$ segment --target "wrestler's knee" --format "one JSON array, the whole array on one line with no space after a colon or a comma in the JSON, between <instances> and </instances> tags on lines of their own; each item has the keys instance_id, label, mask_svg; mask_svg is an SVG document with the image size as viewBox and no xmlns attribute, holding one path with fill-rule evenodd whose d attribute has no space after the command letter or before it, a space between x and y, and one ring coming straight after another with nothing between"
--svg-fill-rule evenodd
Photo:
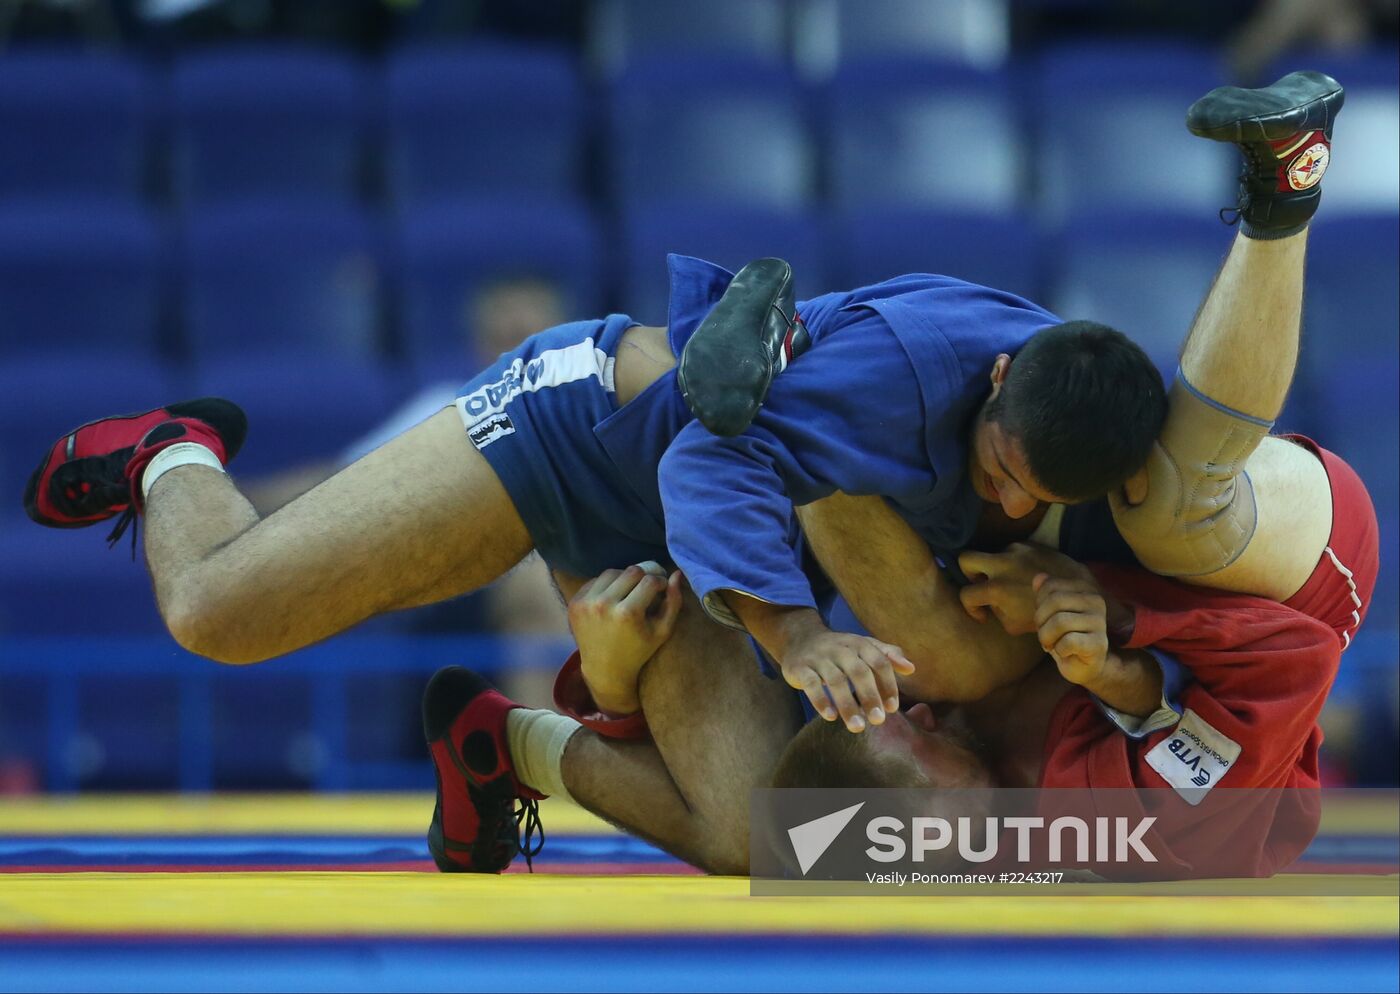
<instances>
[{"instance_id":1,"label":"wrestler's knee","mask_svg":"<svg viewBox=\"0 0 1400 994\"><path fill-rule=\"evenodd\" d=\"M749 834L747 812L748 799L744 798L742 817L728 817L716 820L705 819L701 822L700 833L703 837L697 841L697 850L700 854L701 867L708 873L720 875L747 875L749 867Z\"/></svg>"},{"instance_id":2,"label":"wrestler's knee","mask_svg":"<svg viewBox=\"0 0 1400 994\"><path fill-rule=\"evenodd\" d=\"M1239 557L1253 536L1257 515L1252 486L1243 466L1267 434L1271 424L1230 411L1201 396L1179 377L1170 394L1170 412L1160 440L1149 455L1147 496L1139 503L1130 505L1121 493L1109 494L1116 525L1141 564L1162 575L1187 577L1207 575L1227 567Z\"/></svg>"},{"instance_id":3,"label":"wrestler's knee","mask_svg":"<svg viewBox=\"0 0 1400 994\"><path fill-rule=\"evenodd\" d=\"M266 638L258 637L245 617L241 622L229 609L227 600L218 596L200 584L187 584L177 591L165 594L159 601L160 612L170 634L180 646L190 652L221 663L240 664L260 662L277 655L284 650Z\"/></svg>"}]
</instances>

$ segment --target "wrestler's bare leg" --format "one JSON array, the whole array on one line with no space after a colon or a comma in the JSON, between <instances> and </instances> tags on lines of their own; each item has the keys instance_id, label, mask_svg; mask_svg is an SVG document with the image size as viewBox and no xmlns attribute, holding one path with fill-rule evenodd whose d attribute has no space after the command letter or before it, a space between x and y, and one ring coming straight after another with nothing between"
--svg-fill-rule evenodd
<instances>
[{"instance_id":1,"label":"wrestler's bare leg","mask_svg":"<svg viewBox=\"0 0 1400 994\"><path fill-rule=\"evenodd\" d=\"M1280 414L1294 375L1298 356L1307 230L1285 238L1260 240L1238 235L1194 321L1181 355L1182 372L1194 387L1217 402L1255 418L1272 421Z\"/></svg>"},{"instance_id":2,"label":"wrestler's bare leg","mask_svg":"<svg viewBox=\"0 0 1400 994\"><path fill-rule=\"evenodd\" d=\"M1299 347L1307 229L1291 237L1264 241L1237 235L1230 253L1195 322L1182 354L1182 374L1206 397L1251 416L1273 422L1281 412L1294 375ZM1190 579L1193 583L1285 600L1297 592L1312 573L1329 539L1332 521L1331 493L1325 469L1311 452L1280 438L1267 438L1244 465L1253 486L1258 517L1254 536L1237 561L1214 573Z\"/></svg>"},{"instance_id":3,"label":"wrestler's bare leg","mask_svg":"<svg viewBox=\"0 0 1400 994\"><path fill-rule=\"evenodd\" d=\"M792 691L783 682L763 677L747 637L711 622L689 591L672 636L641 671L640 697L654 741L621 741L603 738L585 729L572 736L562 759L563 779L571 795L585 808L695 865L714 873L745 874L748 870L748 815L751 789L767 785L779 755L800 726L801 714ZM560 576L560 587L568 595L570 585Z\"/></svg>"},{"instance_id":4,"label":"wrestler's bare leg","mask_svg":"<svg viewBox=\"0 0 1400 994\"><path fill-rule=\"evenodd\" d=\"M1218 404L1262 421L1274 421L1282 409L1292 381L1298 355L1307 230L1289 237L1263 241L1239 235L1195 320L1181 357L1182 376L1196 391ZM1254 533L1236 559L1221 569L1184 578L1195 584L1285 600L1299 590L1315 568L1331 533L1332 512L1329 482L1321 464L1311 452L1280 438L1266 437L1244 462L1257 511ZM1145 563L1152 565L1152 552L1126 527L1123 532ZM1174 405L1163 436L1170 435L1173 419L1184 414Z\"/></svg>"},{"instance_id":5,"label":"wrestler's bare leg","mask_svg":"<svg viewBox=\"0 0 1400 994\"><path fill-rule=\"evenodd\" d=\"M336 633L380 612L439 600L483 586L512 567L530 551L533 542L498 478L467 438L456 410L448 408L349 466L262 521L228 476L205 466L181 466L158 478L146 501L145 550L161 612L174 638L193 651L225 662L248 663L285 653Z\"/></svg>"},{"instance_id":6,"label":"wrestler's bare leg","mask_svg":"<svg viewBox=\"0 0 1400 994\"><path fill-rule=\"evenodd\" d=\"M1237 213L1241 230L1189 333L1160 441L1148 459L1146 487L1140 480L1111 497L1120 530L1146 567L1195 583L1285 600L1302 587L1320 560L1331 530L1330 488L1321 463L1307 451L1266 435L1287 397L1298 355L1307 226L1321 200L1320 184L1331 158L1329 136L1345 99L1341 84L1321 72L1292 72L1261 90L1218 87L1197 100L1186 113L1187 127L1201 138L1235 144L1243 154Z\"/></svg>"}]
</instances>

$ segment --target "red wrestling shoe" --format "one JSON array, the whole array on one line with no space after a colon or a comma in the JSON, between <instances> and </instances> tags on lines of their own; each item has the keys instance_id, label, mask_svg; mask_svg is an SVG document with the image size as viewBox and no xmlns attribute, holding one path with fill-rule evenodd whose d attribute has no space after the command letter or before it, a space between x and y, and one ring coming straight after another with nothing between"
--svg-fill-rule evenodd
<instances>
[{"instance_id":1,"label":"red wrestling shoe","mask_svg":"<svg viewBox=\"0 0 1400 994\"><path fill-rule=\"evenodd\" d=\"M109 417L84 424L57 440L29 479L24 495L24 506L30 518L41 525L60 528L84 527L120 514L121 518L108 539L114 544L141 509L140 475L156 453L176 443L190 441L206 446L225 464L237 454L246 434L246 417L238 406L223 399L207 398L170 405L143 413Z\"/></svg>"},{"instance_id":2,"label":"red wrestling shoe","mask_svg":"<svg viewBox=\"0 0 1400 994\"><path fill-rule=\"evenodd\" d=\"M422 702L424 732L434 763L437 780L437 799L427 838L430 851L441 872L501 873L518 854L524 855L528 867L543 846L544 836L538 813L538 802L546 796L520 783L514 774L506 734L506 716L519 706L496 691L483 677L460 666L438 670L429 683Z\"/></svg>"}]
</instances>

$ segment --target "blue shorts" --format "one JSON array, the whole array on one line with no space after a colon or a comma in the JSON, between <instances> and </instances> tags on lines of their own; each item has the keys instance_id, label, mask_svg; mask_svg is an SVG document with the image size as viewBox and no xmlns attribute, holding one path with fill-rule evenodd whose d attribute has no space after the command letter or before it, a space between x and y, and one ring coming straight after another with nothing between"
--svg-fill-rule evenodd
<instances>
[{"instance_id":1,"label":"blue shorts","mask_svg":"<svg viewBox=\"0 0 1400 994\"><path fill-rule=\"evenodd\" d=\"M543 559L551 568L582 578L647 560L670 566L656 469L667 447L692 416L676 384L674 369L660 377L622 408L617 405L613 377L616 353L624 332L639 323L622 314L603 319L571 323L544 330L500 358L461 389L455 403L470 439L501 480ZM820 612L828 614L835 592L810 557L806 562ZM798 554L806 556L794 516L789 538ZM765 674L777 675L756 643L753 648ZM814 714L799 691L807 718Z\"/></svg>"},{"instance_id":2,"label":"blue shorts","mask_svg":"<svg viewBox=\"0 0 1400 994\"><path fill-rule=\"evenodd\" d=\"M624 408L619 408L612 383L616 352L624 332L639 323L624 315L612 315L604 319L569 323L545 330L504 355L463 387L455 403L470 438L501 480L543 559L552 568L581 577L647 560L669 564L656 472L662 453L691 416L675 384L674 372L663 375Z\"/></svg>"}]
</instances>

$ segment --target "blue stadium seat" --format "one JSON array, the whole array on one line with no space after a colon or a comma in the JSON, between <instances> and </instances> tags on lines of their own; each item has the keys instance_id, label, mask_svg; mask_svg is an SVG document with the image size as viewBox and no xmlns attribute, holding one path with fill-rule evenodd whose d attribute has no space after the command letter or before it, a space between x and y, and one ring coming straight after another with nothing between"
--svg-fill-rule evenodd
<instances>
[{"instance_id":1,"label":"blue stadium seat","mask_svg":"<svg viewBox=\"0 0 1400 994\"><path fill-rule=\"evenodd\" d=\"M1039 243L1035 228L1027 220L1006 216L892 209L852 213L837 218L829 240L834 256L833 283L843 288L861 286L912 271L939 273L1011 292L1039 302L1042 289Z\"/></svg>"},{"instance_id":2,"label":"blue stadium seat","mask_svg":"<svg viewBox=\"0 0 1400 994\"><path fill-rule=\"evenodd\" d=\"M189 397L167 367L144 354L115 355L78 348L44 356L9 358L0 363L0 495L6 495L0 509L18 505L18 494L50 445L65 431L99 417L144 410Z\"/></svg>"},{"instance_id":3,"label":"blue stadium seat","mask_svg":"<svg viewBox=\"0 0 1400 994\"><path fill-rule=\"evenodd\" d=\"M1367 481L1373 499L1377 504L1379 532L1380 569L1371 607L1362 632L1379 630L1394 632L1400 624L1400 514L1396 513L1394 500L1386 507ZM1392 667L1386 675L1394 674L1392 655Z\"/></svg>"},{"instance_id":4,"label":"blue stadium seat","mask_svg":"<svg viewBox=\"0 0 1400 994\"><path fill-rule=\"evenodd\" d=\"M420 204L447 197L516 194L567 196L577 191L585 111L582 88L571 56L559 50L499 45L409 48L391 55L386 71L387 181L391 197L400 204Z\"/></svg>"},{"instance_id":5,"label":"blue stadium seat","mask_svg":"<svg viewBox=\"0 0 1400 994\"><path fill-rule=\"evenodd\" d=\"M1270 80L1298 68L1317 69L1329 73L1346 87L1346 102L1334 130L1334 155L1328 170L1323 193L1323 217L1332 217L1341 213L1400 212L1400 175L1397 171L1395 150L1400 146L1400 53L1393 47L1351 52L1320 51L1292 53L1271 70Z\"/></svg>"},{"instance_id":6,"label":"blue stadium seat","mask_svg":"<svg viewBox=\"0 0 1400 994\"><path fill-rule=\"evenodd\" d=\"M377 353L380 343L380 239L371 221L355 208L306 200L273 200L204 210L188 216L182 248L183 319L190 349L196 359L289 353L369 357Z\"/></svg>"},{"instance_id":7,"label":"blue stadium seat","mask_svg":"<svg viewBox=\"0 0 1400 994\"><path fill-rule=\"evenodd\" d=\"M771 209L680 203L635 209L624 218L622 308L644 324L666 325L669 294L666 261L668 252L696 256L734 270L757 258L776 255L792 263L798 299L815 296L834 288L828 283L825 234L814 218L802 213Z\"/></svg>"},{"instance_id":8,"label":"blue stadium seat","mask_svg":"<svg viewBox=\"0 0 1400 994\"><path fill-rule=\"evenodd\" d=\"M993 65L1005 58L1009 46L1010 18L1007 0L869 0L837 0L835 34L840 59L909 54L956 60L975 65Z\"/></svg>"},{"instance_id":9,"label":"blue stadium seat","mask_svg":"<svg viewBox=\"0 0 1400 994\"><path fill-rule=\"evenodd\" d=\"M237 671L215 672L211 679L210 741L213 755L212 786L218 790L279 789L307 789L313 786L318 766L318 751L326 748L312 734L314 705L311 680L300 674L259 674L258 680L239 679ZM257 714L258 735L248 735L250 714Z\"/></svg>"},{"instance_id":10,"label":"blue stadium seat","mask_svg":"<svg viewBox=\"0 0 1400 994\"><path fill-rule=\"evenodd\" d=\"M1389 213L1333 217L1328 210L1324 193L1324 204L1311 228L1307 259L1305 321L1316 349L1306 350L1321 359L1341 354L1395 354L1396 329L1400 319L1400 291L1397 287L1396 273L1400 255L1400 216Z\"/></svg>"},{"instance_id":11,"label":"blue stadium seat","mask_svg":"<svg viewBox=\"0 0 1400 994\"><path fill-rule=\"evenodd\" d=\"M714 54L738 54L781 63L787 54L788 32L784 0L706 0L705 4L686 0L603 0L593 5L589 44L594 58L610 74L615 74L633 59L661 51L707 52Z\"/></svg>"},{"instance_id":12,"label":"blue stadium seat","mask_svg":"<svg viewBox=\"0 0 1400 994\"><path fill-rule=\"evenodd\" d=\"M464 322L475 293L494 280L524 276L544 278L560 286L569 319L601 316L605 270L604 240L589 210L579 202L530 199L515 203L499 200L454 201L430 205L402 213L395 243L395 265L403 335L412 357L439 366L458 363L464 354Z\"/></svg>"},{"instance_id":13,"label":"blue stadium seat","mask_svg":"<svg viewBox=\"0 0 1400 994\"><path fill-rule=\"evenodd\" d=\"M1366 484L1377 507L1395 508L1400 502L1400 484L1397 480L1397 430L1400 426L1400 378L1394 346L1385 353L1345 354L1320 360L1316 354L1328 347L1315 341L1311 343L1306 374L1317 383L1317 400L1311 421L1312 434L1319 443L1339 454L1353 466ZM1317 326L1310 322L1309 332Z\"/></svg>"},{"instance_id":14,"label":"blue stadium seat","mask_svg":"<svg viewBox=\"0 0 1400 994\"><path fill-rule=\"evenodd\" d=\"M1115 42L1096 45L1080 45L1051 50L1041 59L1032 97L1038 131L1031 175L1040 181L1038 197L1043 217L1054 224L1075 210L1118 208L1198 211L1204 216L1234 202L1238 155L1233 147L1192 136L1183 124L1188 106L1209 89L1223 82L1218 58L1207 50L1161 44Z\"/></svg>"},{"instance_id":15,"label":"blue stadium seat","mask_svg":"<svg viewBox=\"0 0 1400 994\"><path fill-rule=\"evenodd\" d=\"M150 115L150 85L146 71L133 61L114 55L85 52L31 51L8 49L0 59L0 134L7 136L0 144L0 200L12 197L77 194L138 198L144 185Z\"/></svg>"},{"instance_id":16,"label":"blue stadium seat","mask_svg":"<svg viewBox=\"0 0 1400 994\"><path fill-rule=\"evenodd\" d=\"M1089 319L1112 325L1137 341L1167 374L1174 372L1179 349L1229 247L1233 233L1209 213L1199 217L1113 212L1072 217L1054 242L1049 307L1066 320Z\"/></svg>"},{"instance_id":17,"label":"blue stadium seat","mask_svg":"<svg viewBox=\"0 0 1400 994\"><path fill-rule=\"evenodd\" d=\"M197 395L223 396L243 406L249 421L248 441L232 466L236 475L251 476L287 469L310 462L334 459L341 450L385 416L402 391L396 375L379 363L314 356L284 357L272 362L255 354L240 359L228 358L204 366L195 377Z\"/></svg>"},{"instance_id":18,"label":"blue stadium seat","mask_svg":"<svg viewBox=\"0 0 1400 994\"><path fill-rule=\"evenodd\" d=\"M180 728L180 685L173 675L110 673L87 676L76 685L76 725L71 729L66 759L78 789L95 791L172 790L178 786L182 755ZM147 586L138 575L134 586Z\"/></svg>"},{"instance_id":19,"label":"blue stadium seat","mask_svg":"<svg viewBox=\"0 0 1400 994\"><path fill-rule=\"evenodd\" d=\"M0 203L0 356L7 362L19 356L62 353L155 354L165 281L161 234L152 216L135 202L72 198L61 201Z\"/></svg>"},{"instance_id":20,"label":"blue stadium seat","mask_svg":"<svg viewBox=\"0 0 1400 994\"><path fill-rule=\"evenodd\" d=\"M327 51L289 46L271 45L206 52L182 57L171 74L173 127L172 156L176 191L186 201L213 202L283 194L353 198L358 194L362 156L364 87L361 71L352 58Z\"/></svg>"},{"instance_id":21,"label":"blue stadium seat","mask_svg":"<svg viewBox=\"0 0 1400 994\"><path fill-rule=\"evenodd\" d=\"M0 566L0 632L12 635L52 634L83 635L154 634L165 631L157 612L143 563L131 559L129 534L110 550L104 540L110 528L104 524L76 530L49 529L34 524L21 514L6 513L0 517L0 546L6 550Z\"/></svg>"},{"instance_id":22,"label":"blue stadium seat","mask_svg":"<svg viewBox=\"0 0 1400 994\"><path fill-rule=\"evenodd\" d=\"M824 124L831 198L839 206L847 208L891 205L1012 212L1021 200L1023 149L1007 77L953 65L883 59L842 65L827 89L828 106Z\"/></svg>"},{"instance_id":23,"label":"blue stadium seat","mask_svg":"<svg viewBox=\"0 0 1400 994\"><path fill-rule=\"evenodd\" d=\"M615 201L625 205L681 199L793 208L806 203L813 191L815 165L796 83L784 70L759 62L736 58L652 57L634 62L615 82L612 99L610 183Z\"/></svg>"},{"instance_id":24,"label":"blue stadium seat","mask_svg":"<svg viewBox=\"0 0 1400 994\"><path fill-rule=\"evenodd\" d=\"M1394 214L1332 218L1322 209L1310 238L1304 315L1305 333L1299 375L1310 383L1316 401L1314 414L1321 443L1349 459L1367 484L1378 508L1400 505L1396 439L1400 434L1400 351L1395 330L1400 326L1400 294L1395 275L1400 266L1400 222Z\"/></svg>"}]
</instances>

